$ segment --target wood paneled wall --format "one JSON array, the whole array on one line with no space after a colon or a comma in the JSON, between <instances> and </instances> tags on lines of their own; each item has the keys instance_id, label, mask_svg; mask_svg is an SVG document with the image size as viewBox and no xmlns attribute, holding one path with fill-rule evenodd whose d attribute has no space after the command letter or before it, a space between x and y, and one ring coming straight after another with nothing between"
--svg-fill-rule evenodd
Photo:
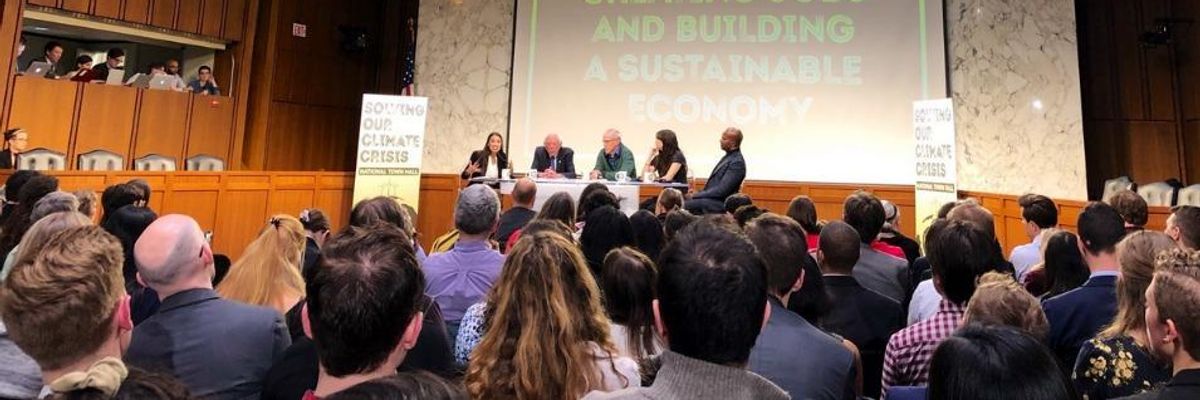
<instances>
[{"instance_id":1,"label":"wood paneled wall","mask_svg":"<svg viewBox=\"0 0 1200 400\"><path fill-rule=\"evenodd\" d=\"M25 128L30 134L30 149L45 148L66 154L70 167L75 169L77 155L96 150L109 151L123 156L126 161L125 168L131 168L134 159L154 154L173 158L181 170L187 157L203 154L229 160L235 130L233 124L235 105L229 97L196 95L171 91L143 90L125 87L82 83L23 76L16 79L11 110L6 128Z\"/></svg>"},{"instance_id":2,"label":"wood paneled wall","mask_svg":"<svg viewBox=\"0 0 1200 400\"><path fill-rule=\"evenodd\" d=\"M401 58L396 55L402 50L399 25L403 25L412 0L264 0L257 32L263 44L255 50L254 88L250 100L251 112L245 146L241 156L247 168L269 170L348 170L353 169L362 93L397 93L399 89L396 78ZM360 29L368 36L368 48L362 52L343 48L344 31ZM307 26L307 37L298 37L292 34L293 23Z\"/></svg>"},{"instance_id":3,"label":"wood paneled wall","mask_svg":"<svg viewBox=\"0 0 1200 400\"><path fill-rule=\"evenodd\" d=\"M1200 95L1200 30L1195 29L1195 23L1172 25L1176 40L1173 44L1152 46L1141 43L1140 36L1154 27L1159 18L1189 19L1200 23L1200 7L1192 0L1077 0L1080 60L1082 82L1085 141L1090 198L1099 198L1104 180L1123 175L1131 176L1136 182L1147 183L1176 178L1188 183L1200 183Z\"/></svg>"},{"instance_id":4,"label":"wood paneled wall","mask_svg":"<svg viewBox=\"0 0 1200 400\"><path fill-rule=\"evenodd\" d=\"M51 8L113 20L183 33L199 35L233 41L242 40L247 0L29 0L29 5Z\"/></svg>"}]
</instances>

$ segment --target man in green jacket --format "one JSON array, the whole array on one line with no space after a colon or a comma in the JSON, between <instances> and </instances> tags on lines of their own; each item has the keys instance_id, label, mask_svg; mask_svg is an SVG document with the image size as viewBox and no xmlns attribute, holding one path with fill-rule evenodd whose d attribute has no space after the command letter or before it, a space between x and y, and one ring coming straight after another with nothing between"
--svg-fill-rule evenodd
<instances>
[{"instance_id":1,"label":"man in green jacket","mask_svg":"<svg viewBox=\"0 0 1200 400\"><path fill-rule=\"evenodd\" d=\"M608 180L616 180L616 176L617 172L623 171L627 173L627 178L633 180L637 179L636 166L634 156L631 150L621 143L621 139L620 132L614 129L609 129L604 133L603 142L603 150L598 154L594 170L591 172L590 176L593 180L602 178Z\"/></svg>"}]
</instances>

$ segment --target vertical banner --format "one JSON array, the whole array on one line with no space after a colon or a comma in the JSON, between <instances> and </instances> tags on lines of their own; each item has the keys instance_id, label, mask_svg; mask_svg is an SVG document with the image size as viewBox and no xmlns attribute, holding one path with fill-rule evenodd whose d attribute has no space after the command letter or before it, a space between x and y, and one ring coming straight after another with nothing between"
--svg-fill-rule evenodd
<instances>
[{"instance_id":1,"label":"vertical banner","mask_svg":"<svg viewBox=\"0 0 1200 400\"><path fill-rule=\"evenodd\" d=\"M418 208L424 136L429 99L422 97L365 94L363 98L358 147L356 155L356 172L353 196L354 202L378 196L392 196L413 207Z\"/></svg>"},{"instance_id":2,"label":"vertical banner","mask_svg":"<svg viewBox=\"0 0 1200 400\"><path fill-rule=\"evenodd\" d=\"M953 103L951 99L915 101L913 118L915 137L915 170L916 174L915 191L917 241L924 244L924 233L933 222L940 207L946 203L957 201L957 186L955 130Z\"/></svg>"}]
</instances>

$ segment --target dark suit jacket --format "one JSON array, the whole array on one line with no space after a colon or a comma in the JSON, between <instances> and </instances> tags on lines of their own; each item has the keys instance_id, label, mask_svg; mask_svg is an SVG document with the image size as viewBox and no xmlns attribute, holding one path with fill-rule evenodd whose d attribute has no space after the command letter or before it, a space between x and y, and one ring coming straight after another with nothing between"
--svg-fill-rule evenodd
<instances>
[{"instance_id":1,"label":"dark suit jacket","mask_svg":"<svg viewBox=\"0 0 1200 400\"><path fill-rule=\"evenodd\" d=\"M11 150L7 149L0 151L0 169L16 169L18 165L14 165L13 158ZM14 201L16 199L10 199Z\"/></svg>"},{"instance_id":2,"label":"dark suit jacket","mask_svg":"<svg viewBox=\"0 0 1200 400\"><path fill-rule=\"evenodd\" d=\"M573 159L574 153L572 149L567 147L562 147L556 156L557 162L555 172L565 176L567 178L574 179L576 175ZM530 167L540 172L549 169L551 164L550 156L544 147L540 146L535 149L534 160Z\"/></svg>"},{"instance_id":3,"label":"dark suit jacket","mask_svg":"<svg viewBox=\"0 0 1200 400\"><path fill-rule=\"evenodd\" d=\"M469 160L470 163L474 163L478 165L480 169L475 174L468 174L465 167L461 174L460 173L462 179L469 179L482 176L486 173L488 162L488 153L482 150L477 150L472 153ZM508 157L502 150L497 156L497 166L498 170L503 170L508 168Z\"/></svg>"},{"instance_id":4,"label":"dark suit jacket","mask_svg":"<svg viewBox=\"0 0 1200 400\"><path fill-rule=\"evenodd\" d=\"M826 285L825 289L832 307L822 320L823 327L831 332L839 335L852 342L859 348L862 359L864 384L863 395L872 398L879 397L883 365L884 351L891 335L903 328L905 315L900 303L885 296L861 286L853 276L825 275L823 279Z\"/></svg>"},{"instance_id":5,"label":"dark suit jacket","mask_svg":"<svg viewBox=\"0 0 1200 400\"><path fill-rule=\"evenodd\" d=\"M1050 330L1047 342L1055 354L1064 370L1069 370L1074 366L1081 347L1084 342L1091 339L1106 325L1112 321L1116 313L1117 302L1115 285L1116 276L1097 276L1089 279L1080 287L1042 302L1043 308L1050 325Z\"/></svg>"},{"instance_id":6,"label":"dark suit jacket","mask_svg":"<svg viewBox=\"0 0 1200 400\"><path fill-rule=\"evenodd\" d=\"M703 190L694 194L693 199L712 199L723 201L729 196L738 192L746 176L746 165L740 149L729 152L720 160L710 175Z\"/></svg>"},{"instance_id":7,"label":"dark suit jacket","mask_svg":"<svg viewBox=\"0 0 1200 400\"><path fill-rule=\"evenodd\" d=\"M283 353L290 343L287 329L280 314L268 308L248 305L222 299L212 289L190 289L163 299L159 311L135 328L125 359L128 364L153 372L160 372L176 377L197 397L213 399L258 399L264 378L272 365Z\"/></svg>"},{"instance_id":8,"label":"dark suit jacket","mask_svg":"<svg viewBox=\"0 0 1200 400\"><path fill-rule=\"evenodd\" d=\"M500 217L498 225L496 238L499 244L499 249L503 252L507 247L507 241L513 232L524 227L537 213L530 209L522 207L513 207L503 213Z\"/></svg>"},{"instance_id":9,"label":"dark suit jacket","mask_svg":"<svg viewBox=\"0 0 1200 400\"><path fill-rule=\"evenodd\" d=\"M788 310L774 297L769 299L771 314L767 323L758 338L750 356L748 369L766 378L790 394L793 399L855 399L854 389L856 374L853 356L838 339L812 325L799 315Z\"/></svg>"},{"instance_id":10,"label":"dark suit jacket","mask_svg":"<svg viewBox=\"0 0 1200 400\"><path fill-rule=\"evenodd\" d=\"M1163 387L1157 390L1127 397L1120 398L1117 400L1191 400L1200 399L1200 369L1190 369L1181 371L1175 376Z\"/></svg>"}]
</instances>

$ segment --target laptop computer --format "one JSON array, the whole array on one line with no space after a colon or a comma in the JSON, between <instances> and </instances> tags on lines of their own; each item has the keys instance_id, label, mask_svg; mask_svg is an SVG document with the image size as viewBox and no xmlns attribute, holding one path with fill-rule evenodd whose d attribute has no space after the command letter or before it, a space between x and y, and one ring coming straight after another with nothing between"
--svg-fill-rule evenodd
<instances>
[{"instance_id":1,"label":"laptop computer","mask_svg":"<svg viewBox=\"0 0 1200 400\"><path fill-rule=\"evenodd\" d=\"M34 76L44 76L51 70L52 66L50 63L44 62L36 61L32 62L25 72L25 75Z\"/></svg>"},{"instance_id":2,"label":"laptop computer","mask_svg":"<svg viewBox=\"0 0 1200 400\"><path fill-rule=\"evenodd\" d=\"M161 90L174 90L176 82L178 78L174 76L170 75L159 75L154 77L150 80L149 87L150 89Z\"/></svg>"},{"instance_id":3,"label":"laptop computer","mask_svg":"<svg viewBox=\"0 0 1200 400\"><path fill-rule=\"evenodd\" d=\"M104 83L108 85L121 86L124 82L125 71L122 69L110 69L107 78Z\"/></svg>"},{"instance_id":4,"label":"laptop computer","mask_svg":"<svg viewBox=\"0 0 1200 400\"><path fill-rule=\"evenodd\" d=\"M127 81L127 85L137 88L149 88L152 77L149 75L141 73L138 73L131 78Z\"/></svg>"}]
</instances>

